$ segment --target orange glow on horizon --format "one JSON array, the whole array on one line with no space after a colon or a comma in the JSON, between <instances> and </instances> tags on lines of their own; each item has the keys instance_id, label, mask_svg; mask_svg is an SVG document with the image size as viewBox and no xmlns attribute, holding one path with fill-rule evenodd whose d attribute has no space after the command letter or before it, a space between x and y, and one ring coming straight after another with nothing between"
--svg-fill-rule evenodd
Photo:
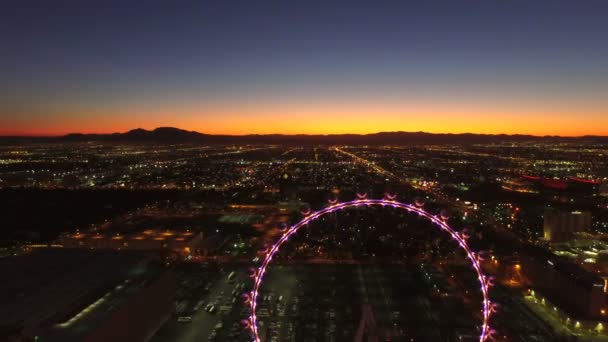
<instances>
[{"instance_id":1,"label":"orange glow on horizon","mask_svg":"<svg viewBox=\"0 0 608 342\"><path fill-rule=\"evenodd\" d=\"M247 134L367 134L371 133L401 131L440 133L519 134L572 136L593 135L608 135L608 106L575 106L486 103L475 105L468 105L460 103L416 103L408 104L387 102L380 104L362 102L353 104L320 103L304 104L287 102L266 104L256 103L206 106L187 104L172 109L139 107L125 108L107 108L81 115L76 111L51 119L54 115L34 115L35 119L20 121L16 119L0 119L0 135L56 136L71 133L105 133L124 132L136 128L151 129L168 126L210 134L242 135Z\"/></svg>"}]
</instances>

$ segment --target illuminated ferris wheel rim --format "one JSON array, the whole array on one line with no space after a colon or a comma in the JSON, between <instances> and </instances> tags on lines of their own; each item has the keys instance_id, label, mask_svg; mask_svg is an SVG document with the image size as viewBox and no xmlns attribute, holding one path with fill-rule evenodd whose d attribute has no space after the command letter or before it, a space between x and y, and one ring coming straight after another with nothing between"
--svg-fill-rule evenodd
<instances>
[{"instance_id":1,"label":"illuminated ferris wheel rim","mask_svg":"<svg viewBox=\"0 0 608 342\"><path fill-rule=\"evenodd\" d=\"M459 245L466 253L477 275L481 286L483 313L483 320L479 342L485 342L494 332L489 326L490 317L497 307L489 301L489 289L493 284L493 279L484 275L480 264L482 257L471 250L467 242L468 236L451 228L443 217L433 215L423 209L421 205L408 204L396 201L394 196L387 196L383 199L367 199L365 194L357 194L357 200L339 203L334 201L327 207L315 212L309 211L305 213L305 217L297 223L284 231L283 235L265 252L265 256L259 267L253 271L252 276L254 283L251 293L244 295L250 307L250 318L245 323L251 330L255 342L260 342L257 324L256 310L258 293L266 270L273 257L285 242L302 227L327 214L352 207L377 205L403 209L417 214L428 219L442 230L446 231Z\"/></svg>"}]
</instances>

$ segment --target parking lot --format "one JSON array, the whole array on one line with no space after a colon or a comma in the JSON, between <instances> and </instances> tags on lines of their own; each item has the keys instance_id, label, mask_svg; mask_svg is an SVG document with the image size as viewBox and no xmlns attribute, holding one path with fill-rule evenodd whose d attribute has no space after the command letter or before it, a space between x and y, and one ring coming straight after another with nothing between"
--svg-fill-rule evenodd
<instances>
[{"instance_id":1,"label":"parking lot","mask_svg":"<svg viewBox=\"0 0 608 342\"><path fill-rule=\"evenodd\" d=\"M382 339L389 338L393 341L409 340L422 341L447 341L457 337L476 336L479 322L475 312L466 307L464 301L439 270L431 265L410 264L406 265L343 264L337 265L270 265L259 295L257 316L260 335L265 341L339 341L352 340L359 325L363 304L370 304L377 327L376 334ZM245 266L222 267L214 272L204 271L207 278L183 275L196 272L196 267L181 275L185 282L203 280L202 288L198 288L184 306L178 301L176 317L162 327L152 341L251 341L250 332L242 327L240 321L248 317L248 307L244 305L240 295L251 289Z\"/></svg>"},{"instance_id":2,"label":"parking lot","mask_svg":"<svg viewBox=\"0 0 608 342\"><path fill-rule=\"evenodd\" d=\"M249 332L243 329L240 320L248 315L248 307L243 304L242 293L249 291L251 283L246 273L246 268L239 266L217 266L208 268L194 264L186 270L178 272L179 287L176 309L176 315L165 324L153 338L152 342L171 341L181 341L185 342L198 341L250 341Z\"/></svg>"},{"instance_id":3,"label":"parking lot","mask_svg":"<svg viewBox=\"0 0 608 342\"><path fill-rule=\"evenodd\" d=\"M359 325L363 304L370 304L377 327L378 337L394 340L441 341L459 334L465 336L474 332L477 322L473 314L463 306L462 301L447 288L434 287L433 278L428 277L430 266L412 265L369 265L307 265L287 266L275 265L268 272L260 297L258 313L260 333L267 341L337 341L352 340Z\"/></svg>"}]
</instances>

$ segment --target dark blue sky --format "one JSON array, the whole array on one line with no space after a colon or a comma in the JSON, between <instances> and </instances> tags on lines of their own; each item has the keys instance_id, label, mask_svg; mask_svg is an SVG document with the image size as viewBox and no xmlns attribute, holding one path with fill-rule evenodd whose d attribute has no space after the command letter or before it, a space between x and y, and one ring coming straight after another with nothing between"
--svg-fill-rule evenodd
<instances>
[{"instance_id":1,"label":"dark blue sky","mask_svg":"<svg viewBox=\"0 0 608 342\"><path fill-rule=\"evenodd\" d=\"M215 131L231 131L218 117L219 112L237 121L270 111L306 112L306 106L313 102L312 115L321 115L323 104L343 112L362 103L366 109L390 104L386 116L413 115L407 105L434 113L455 106L454 118L468 110L482 112L493 106L512 106L514 111L543 115L575 115L590 122L608 116L605 99L608 95L608 1L561 0L399 1L26 1L6 1L0 5L0 39L2 46L0 89L1 93L0 124L13 126L2 131L49 133L75 130L95 130L93 123L103 115L104 126L119 129L141 122L140 127L158 124L216 126ZM489 115L488 119L504 119L501 113ZM131 113L132 121L120 120Z\"/></svg>"}]
</instances>

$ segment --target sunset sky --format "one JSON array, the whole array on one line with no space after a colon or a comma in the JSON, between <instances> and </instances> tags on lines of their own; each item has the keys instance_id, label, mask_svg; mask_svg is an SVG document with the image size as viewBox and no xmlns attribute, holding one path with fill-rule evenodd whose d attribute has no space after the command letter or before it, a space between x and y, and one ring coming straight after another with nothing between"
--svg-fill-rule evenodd
<instances>
[{"instance_id":1,"label":"sunset sky","mask_svg":"<svg viewBox=\"0 0 608 342\"><path fill-rule=\"evenodd\" d=\"M369 133L383 131L404 131L545 134L558 135L608 135L608 0L564 0L326 1L225 1L98 1L95 6L81 1L27 1L7 0L0 5L0 135L56 135L74 132L97 133L166 126L219 134L276 133Z\"/></svg>"}]
</instances>

